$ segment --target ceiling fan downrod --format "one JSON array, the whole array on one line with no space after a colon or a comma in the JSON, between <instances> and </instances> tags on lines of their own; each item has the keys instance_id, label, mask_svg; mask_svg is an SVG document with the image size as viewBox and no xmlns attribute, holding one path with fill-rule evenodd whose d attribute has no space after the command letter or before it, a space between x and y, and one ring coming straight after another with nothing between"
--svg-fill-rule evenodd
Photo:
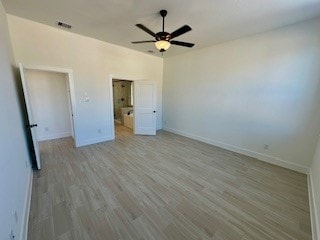
<instances>
[{"instance_id":1,"label":"ceiling fan downrod","mask_svg":"<svg viewBox=\"0 0 320 240\"><path fill-rule=\"evenodd\" d=\"M161 10L160 11L160 15L161 15L163 19L162 32L164 32L165 18L167 14L167 10L163 10L165 9Z\"/></svg>"}]
</instances>

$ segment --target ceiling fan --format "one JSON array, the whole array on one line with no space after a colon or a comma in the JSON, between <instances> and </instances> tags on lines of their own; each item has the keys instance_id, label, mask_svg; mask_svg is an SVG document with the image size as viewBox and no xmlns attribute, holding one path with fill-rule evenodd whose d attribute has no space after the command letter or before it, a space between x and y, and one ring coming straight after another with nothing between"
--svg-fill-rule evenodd
<instances>
[{"instance_id":1,"label":"ceiling fan","mask_svg":"<svg viewBox=\"0 0 320 240\"><path fill-rule=\"evenodd\" d=\"M171 44L190 48L194 46L194 43L183 42L179 41L171 40L192 30L190 26L186 25L183 26L171 33L165 32L164 30L165 18L167 14L167 10L161 10L159 13L163 19L162 30L162 32L155 33L142 24L136 24L136 26L155 38L155 40L139 41L135 41L131 43L135 44L144 43L154 42L156 47L160 52L164 52L170 48Z\"/></svg>"}]
</instances>

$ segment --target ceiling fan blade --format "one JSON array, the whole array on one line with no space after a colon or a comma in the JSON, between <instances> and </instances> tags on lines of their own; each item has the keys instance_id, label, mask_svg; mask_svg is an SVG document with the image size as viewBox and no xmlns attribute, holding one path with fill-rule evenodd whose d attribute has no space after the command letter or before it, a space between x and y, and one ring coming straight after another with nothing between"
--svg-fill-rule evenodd
<instances>
[{"instance_id":1,"label":"ceiling fan blade","mask_svg":"<svg viewBox=\"0 0 320 240\"><path fill-rule=\"evenodd\" d=\"M187 32L192 30L190 26L186 25L183 26L170 34L171 35L171 39L172 39L181 35Z\"/></svg>"},{"instance_id":2,"label":"ceiling fan blade","mask_svg":"<svg viewBox=\"0 0 320 240\"><path fill-rule=\"evenodd\" d=\"M196 44L192 43L178 41L173 41L175 40L169 42L172 44L182 46L191 48L192 47Z\"/></svg>"},{"instance_id":3,"label":"ceiling fan blade","mask_svg":"<svg viewBox=\"0 0 320 240\"><path fill-rule=\"evenodd\" d=\"M156 42L155 40L148 40L146 41L138 41L130 42L134 44L140 43L143 43Z\"/></svg>"},{"instance_id":4,"label":"ceiling fan blade","mask_svg":"<svg viewBox=\"0 0 320 240\"><path fill-rule=\"evenodd\" d=\"M157 35L145 26L142 24L136 24L136 26L149 34L154 37L157 37Z\"/></svg>"}]
</instances>

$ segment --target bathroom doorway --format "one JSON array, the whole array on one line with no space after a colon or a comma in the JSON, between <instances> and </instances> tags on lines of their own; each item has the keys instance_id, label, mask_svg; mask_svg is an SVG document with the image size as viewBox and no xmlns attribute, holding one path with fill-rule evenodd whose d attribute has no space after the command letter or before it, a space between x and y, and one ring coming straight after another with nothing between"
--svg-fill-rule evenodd
<instances>
[{"instance_id":1,"label":"bathroom doorway","mask_svg":"<svg viewBox=\"0 0 320 240\"><path fill-rule=\"evenodd\" d=\"M118 79L112 79L113 97L113 111L114 119L115 133L115 137L126 136L133 135L134 129L134 111L133 113L134 108L133 103L134 105L134 90L133 81Z\"/></svg>"}]
</instances>

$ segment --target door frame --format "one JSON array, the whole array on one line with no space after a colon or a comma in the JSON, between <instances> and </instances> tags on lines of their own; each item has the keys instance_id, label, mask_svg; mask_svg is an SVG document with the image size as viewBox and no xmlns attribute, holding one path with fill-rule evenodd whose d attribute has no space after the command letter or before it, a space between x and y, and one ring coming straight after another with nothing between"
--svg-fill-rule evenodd
<instances>
[{"instance_id":1,"label":"door frame","mask_svg":"<svg viewBox=\"0 0 320 240\"><path fill-rule=\"evenodd\" d=\"M136 81L141 81L146 80L146 79L135 76L126 75L118 74L109 74L109 75L108 79L109 83L110 108L111 114L110 113L109 123L111 127L111 138L114 139L115 139L115 135L114 116L114 110L113 87L113 80L115 79L128 81L132 81L133 83ZM133 132L135 135L135 122L134 120L134 125ZM134 103L135 101L135 89L133 95ZM135 102L133 105L133 110L135 113Z\"/></svg>"},{"instance_id":2,"label":"door frame","mask_svg":"<svg viewBox=\"0 0 320 240\"><path fill-rule=\"evenodd\" d=\"M76 104L75 91L73 74L73 70L71 69L66 69L62 68L52 67L37 65L25 65L21 63L23 67L26 70L31 70L42 71L60 73L66 74L66 80L68 84L67 89L68 91L69 89L69 95L67 91L67 96L70 101L71 107L70 105L68 106L70 110L70 116L71 124L72 136L75 142L75 146L78 146L77 142L78 142L75 124L75 118L77 117L76 110Z\"/></svg>"}]
</instances>

